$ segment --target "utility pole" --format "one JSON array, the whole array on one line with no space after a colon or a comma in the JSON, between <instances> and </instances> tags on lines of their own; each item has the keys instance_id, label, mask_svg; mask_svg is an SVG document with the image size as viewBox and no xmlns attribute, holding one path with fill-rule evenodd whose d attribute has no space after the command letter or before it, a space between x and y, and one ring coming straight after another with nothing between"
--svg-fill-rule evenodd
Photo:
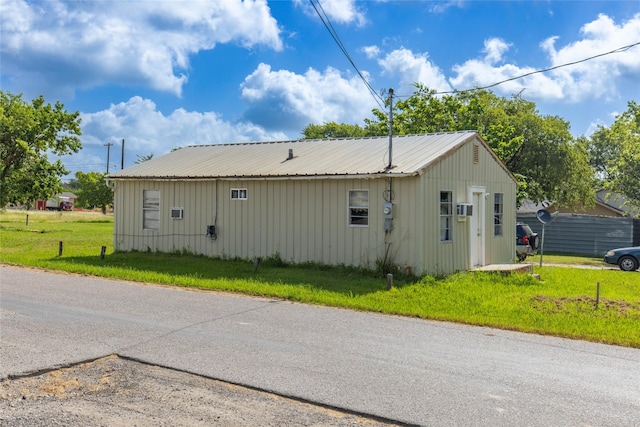
<instances>
[{"instance_id":1,"label":"utility pole","mask_svg":"<svg viewBox=\"0 0 640 427\"><path fill-rule=\"evenodd\" d=\"M393 97L394 91L391 87L389 90L389 145L388 149L389 153L389 162L387 168L389 171L392 167L392 145L393 123Z\"/></svg>"},{"instance_id":2,"label":"utility pole","mask_svg":"<svg viewBox=\"0 0 640 427\"><path fill-rule=\"evenodd\" d=\"M102 145L105 146L106 146L108 151L107 152L107 163L106 172L108 175L109 171L110 153L110 147L114 144L110 142Z\"/></svg>"},{"instance_id":3,"label":"utility pole","mask_svg":"<svg viewBox=\"0 0 640 427\"><path fill-rule=\"evenodd\" d=\"M121 170L124 169L124 163L125 145L125 140L123 137L122 141L122 145L121 160Z\"/></svg>"}]
</instances>

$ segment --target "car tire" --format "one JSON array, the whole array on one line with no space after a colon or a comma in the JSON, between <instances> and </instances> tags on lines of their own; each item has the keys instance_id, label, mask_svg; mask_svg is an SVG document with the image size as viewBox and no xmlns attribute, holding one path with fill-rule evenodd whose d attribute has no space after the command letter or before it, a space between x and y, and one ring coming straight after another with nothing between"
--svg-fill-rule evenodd
<instances>
[{"instance_id":1,"label":"car tire","mask_svg":"<svg viewBox=\"0 0 640 427\"><path fill-rule=\"evenodd\" d=\"M537 235L533 235L529 237L529 239L530 245L532 249L537 250L539 245L539 239Z\"/></svg>"},{"instance_id":2,"label":"car tire","mask_svg":"<svg viewBox=\"0 0 640 427\"><path fill-rule=\"evenodd\" d=\"M618 264L619 268L624 271L634 271L638 269L638 262L634 257L630 256L624 256L619 259Z\"/></svg>"}]
</instances>

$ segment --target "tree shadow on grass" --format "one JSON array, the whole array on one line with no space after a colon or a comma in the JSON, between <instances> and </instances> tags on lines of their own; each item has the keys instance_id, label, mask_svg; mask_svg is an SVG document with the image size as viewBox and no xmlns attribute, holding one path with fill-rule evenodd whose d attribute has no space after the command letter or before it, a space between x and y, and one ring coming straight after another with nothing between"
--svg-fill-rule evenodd
<instances>
[{"instance_id":1,"label":"tree shadow on grass","mask_svg":"<svg viewBox=\"0 0 640 427\"><path fill-rule=\"evenodd\" d=\"M277 256L258 261L242 259L222 259L190 254L175 253L139 252L119 252L105 255L103 260L100 256L58 257L49 260L54 263L69 263L86 266L86 274L144 282L158 282L180 286L214 289L245 291L250 288L255 290L251 293L263 294L259 289L267 290L271 284L285 285L351 296L363 295L387 290L387 278L383 273L368 269L341 265L331 266L314 263L295 264L284 262ZM420 279L409 274L395 273L392 286L399 288L415 283ZM118 274L118 269L122 269L122 274ZM242 282L250 283L244 286Z\"/></svg>"}]
</instances>

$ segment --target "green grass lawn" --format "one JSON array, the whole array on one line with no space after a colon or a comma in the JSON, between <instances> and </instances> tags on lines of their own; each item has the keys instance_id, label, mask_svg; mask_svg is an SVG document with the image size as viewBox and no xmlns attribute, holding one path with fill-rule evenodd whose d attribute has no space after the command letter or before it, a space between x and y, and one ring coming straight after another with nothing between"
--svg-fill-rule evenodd
<instances>
[{"instance_id":1,"label":"green grass lawn","mask_svg":"<svg viewBox=\"0 0 640 427\"><path fill-rule=\"evenodd\" d=\"M602 259L545 254L542 268L538 267L538 257L529 258L542 281L523 274L507 276L492 273L465 272L438 278L428 276L420 278L396 275L393 288L387 291L385 279L370 271L354 268L313 265L288 265L277 259L263 260L256 272L250 260L221 260L186 254L132 253L113 253L113 216L98 213L48 212L29 212L28 226L25 211L7 211L0 213L0 262L141 282L236 292L329 306L494 327L533 333L546 334L640 348L640 274L612 270L551 267L546 264L581 264L604 266ZM107 246L105 259L100 259L101 246ZM60 241L64 243L62 256L58 256ZM596 288L600 290L598 304L596 308Z\"/></svg>"}]
</instances>

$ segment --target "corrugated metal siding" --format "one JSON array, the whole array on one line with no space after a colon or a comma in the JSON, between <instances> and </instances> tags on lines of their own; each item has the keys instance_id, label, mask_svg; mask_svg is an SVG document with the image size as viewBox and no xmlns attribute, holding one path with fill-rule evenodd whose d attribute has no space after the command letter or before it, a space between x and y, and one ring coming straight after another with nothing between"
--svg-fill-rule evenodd
<instances>
[{"instance_id":1,"label":"corrugated metal siding","mask_svg":"<svg viewBox=\"0 0 640 427\"><path fill-rule=\"evenodd\" d=\"M296 262L314 261L329 264L363 265L373 267L376 260L384 257L384 239L382 209L384 201L382 197L386 180L369 180L251 181L186 182L146 181L116 182L114 244L117 250L147 250L168 252L185 250L210 256L251 258L271 256L277 253L284 259ZM369 227L352 227L348 225L347 196L350 189L369 189ZM160 190L160 230L142 230L142 192L146 189ZM247 188L248 200L230 200L230 188ZM184 207L183 220L170 220L169 212L172 207ZM206 226L217 222L218 237L215 241L206 236ZM398 214L397 229L401 232L409 220ZM216 222L216 188L218 205Z\"/></svg>"},{"instance_id":2,"label":"corrugated metal siding","mask_svg":"<svg viewBox=\"0 0 640 427\"><path fill-rule=\"evenodd\" d=\"M621 247L634 246L634 237L640 228L640 221L631 218L603 217L584 215L560 214L555 220L545 226L544 252L550 252L571 253L598 256L603 256L608 250ZM518 215L518 222L525 222L536 232L542 235L542 225L534 215Z\"/></svg>"},{"instance_id":3,"label":"corrugated metal siding","mask_svg":"<svg viewBox=\"0 0 640 427\"><path fill-rule=\"evenodd\" d=\"M483 218L485 237L485 257L484 264L511 263L515 257L515 240L510 230L515 230L516 186L507 172L495 166L492 153L480 145L478 164L473 164L473 141L461 147L456 155L447 157L423 177L426 196L423 203L423 216L425 223L424 243L425 247L424 260L425 270L438 273L448 273L469 268L470 244L470 219L461 222L454 217L453 242L439 242L439 191L453 191L454 203L472 203L469 197L469 188L474 187L483 187L488 195L484 203ZM493 195L497 192L504 194L504 231L502 236L494 236Z\"/></svg>"},{"instance_id":4,"label":"corrugated metal siding","mask_svg":"<svg viewBox=\"0 0 640 427\"><path fill-rule=\"evenodd\" d=\"M454 242L441 243L439 239L439 197L441 189L453 191L454 202L467 202L470 186L483 186L489 194L503 192L505 208L505 230L515 230L515 184L510 174L496 164L491 153L481 145L479 164L473 164L473 138L445 157L437 160L422 176L393 177L394 207L394 230L385 236L383 210L387 179L384 175L376 178L306 179L229 179L186 181L182 180L115 180L115 224L114 245L117 250L188 251L209 256L250 258L280 255L283 259L298 262L312 261L327 264L359 265L372 268L387 255L393 263L411 268L416 273L446 274L469 268L469 221L460 222L454 217ZM485 264L508 262L514 259L515 241L511 235L493 237L493 204L491 195L483 211L486 237ZM348 190L369 189L369 227L349 227L348 222ZM158 231L142 230L142 194L145 189L160 190L160 227ZM247 188L248 200L230 200L231 188ZM169 212L172 207L184 207L184 220L170 220ZM206 226L216 223L218 231L217 241L206 236Z\"/></svg>"}]
</instances>

